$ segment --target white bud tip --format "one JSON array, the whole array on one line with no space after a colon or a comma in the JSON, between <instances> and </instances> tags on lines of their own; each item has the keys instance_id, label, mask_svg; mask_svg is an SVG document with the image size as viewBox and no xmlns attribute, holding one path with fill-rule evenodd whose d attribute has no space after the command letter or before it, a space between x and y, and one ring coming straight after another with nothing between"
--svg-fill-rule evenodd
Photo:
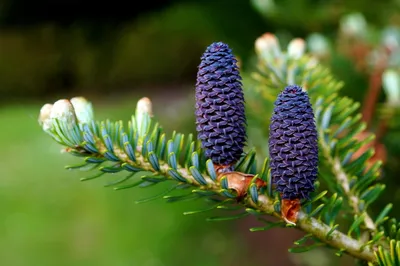
<instances>
[{"instance_id":1,"label":"white bud tip","mask_svg":"<svg viewBox=\"0 0 400 266\"><path fill-rule=\"evenodd\" d=\"M41 107L38 120L40 127L41 125L44 131L48 131L51 127L51 122L50 115L53 105L48 103L44 105Z\"/></svg>"},{"instance_id":2,"label":"white bud tip","mask_svg":"<svg viewBox=\"0 0 400 266\"><path fill-rule=\"evenodd\" d=\"M275 35L271 33L265 33L256 40L255 44L255 48L257 53L262 55L273 56L278 56L280 52L280 49L279 42Z\"/></svg>"},{"instance_id":3,"label":"white bud tip","mask_svg":"<svg viewBox=\"0 0 400 266\"><path fill-rule=\"evenodd\" d=\"M400 79L399 72L398 74L395 70L389 69L384 72L382 77L383 85L387 98L387 102L390 104L400 104Z\"/></svg>"},{"instance_id":4,"label":"white bud tip","mask_svg":"<svg viewBox=\"0 0 400 266\"><path fill-rule=\"evenodd\" d=\"M382 31L382 44L386 47L391 51L395 51L400 45L400 29L396 27L389 27Z\"/></svg>"},{"instance_id":5,"label":"white bud tip","mask_svg":"<svg viewBox=\"0 0 400 266\"><path fill-rule=\"evenodd\" d=\"M317 55L318 56L323 56L329 54L330 50L330 46L329 42L326 37L321 34L317 33L312 33L307 39L308 48L310 52Z\"/></svg>"},{"instance_id":6,"label":"white bud tip","mask_svg":"<svg viewBox=\"0 0 400 266\"><path fill-rule=\"evenodd\" d=\"M70 101L65 99L62 99L55 102L51 110L50 117L52 119L57 119L63 122L65 122L72 126L72 125L76 123L76 119L75 112L74 108Z\"/></svg>"},{"instance_id":7,"label":"white bud tip","mask_svg":"<svg viewBox=\"0 0 400 266\"><path fill-rule=\"evenodd\" d=\"M360 37L364 37L366 34L367 27L367 23L364 17L361 13L353 13L345 16L341 19L340 24L340 30L345 34L351 36Z\"/></svg>"},{"instance_id":8,"label":"white bud tip","mask_svg":"<svg viewBox=\"0 0 400 266\"><path fill-rule=\"evenodd\" d=\"M88 123L94 119L92 104L83 97L75 97L70 99L70 101L74 108L76 116L80 124L81 123Z\"/></svg>"},{"instance_id":9,"label":"white bud tip","mask_svg":"<svg viewBox=\"0 0 400 266\"><path fill-rule=\"evenodd\" d=\"M152 103L150 99L146 97L144 97L140 99L137 104L137 112L140 113L146 113L150 116L153 116L152 107Z\"/></svg>"},{"instance_id":10,"label":"white bud tip","mask_svg":"<svg viewBox=\"0 0 400 266\"><path fill-rule=\"evenodd\" d=\"M75 109L75 105L79 105L77 104L83 105L89 103L84 97L80 96L78 97L74 97L70 99L71 104L74 106Z\"/></svg>"},{"instance_id":11,"label":"white bud tip","mask_svg":"<svg viewBox=\"0 0 400 266\"><path fill-rule=\"evenodd\" d=\"M288 54L290 57L298 59L299 58L304 54L306 46L306 44L304 40L300 38L296 38L291 41L288 46Z\"/></svg>"},{"instance_id":12,"label":"white bud tip","mask_svg":"<svg viewBox=\"0 0 400 266\"><path fill-rule=\"evenodd\" d=\"M53 106L53 105L48 103L44 105L43 105L41 109L40 110L39 118L38 120L40 125L42 125L44 121L50 118L50 113Z\"/></svg>"}]
</instances>

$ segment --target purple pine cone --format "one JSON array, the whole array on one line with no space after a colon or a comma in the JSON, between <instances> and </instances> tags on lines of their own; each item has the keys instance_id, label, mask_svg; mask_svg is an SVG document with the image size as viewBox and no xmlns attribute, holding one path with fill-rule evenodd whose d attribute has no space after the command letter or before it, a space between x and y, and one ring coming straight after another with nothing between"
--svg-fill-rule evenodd
<instances>
[{"instance_id":1,"label":"purple pine cone","mask_svg":"<svg viewBox=\"0 0 400 266\"><path fill-rule=\"evenodd\" d=\"M232 165L239 160L242 155L244 146L246 141L246 134L245 127L246 123L243 91L237 61L233 55L231 49L225 44L221 42L217 42L211 44L206 50L201 58L201 62L198 68L195 99L196 98L195 112L196 118L196 129L198 133L198 139L200 139L206 155L209 158L217 165L228 166Z\"/></svg>"},{"instance_id":2,"label":"purple pine cone","mask_svg":"<svg viewBox=\"0 0 400 266\"><path fill-rule=\"evenodd\" d=\"M309 199L309 194L314 191L314 181L316 180L318 172L318 137L312 107L307 93L302 90L302 88L296 85L292 85L286 87L278 96L275 102L274 110L271 119L269 138L270 165L273 184L276 184L276 190L280 192L282 199Z\"/></svg>"}]
</instances>

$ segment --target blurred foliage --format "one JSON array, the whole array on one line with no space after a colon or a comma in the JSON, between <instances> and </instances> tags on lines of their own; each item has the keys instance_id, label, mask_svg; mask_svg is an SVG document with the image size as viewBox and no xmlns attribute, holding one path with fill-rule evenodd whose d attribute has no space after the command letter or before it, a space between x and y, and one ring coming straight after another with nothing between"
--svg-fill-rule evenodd
<instances>
[{"instance_id":1,"label":"blurred foliage","mask_svg":"<svg viewBox=\"0 0 400 266\"><path fill-rule=\"evenodd\" d=\"M229 0L207 1L171 1L167 3L155 3L154 11L147 5L128 14L124 5L119 6L119 9L111 7L107 16L104 8L92 14L86 6L92 6L89 2L81 4L73 2L60 2L58 6L48 5L43 2L38 2L30 9L23 0L18 2L4 1L0 13L3 23L0 35L0 90L7 97L27 97L53 94L60 91L89 92L113 92L117 90L132 89L144 84L154 84L184 82L191 82L203 47L213 41L226 41L242 60L245 68L252 55L252 40L266 31L275 32L280 39L287 42L294 36L304 38L315 31L322 34L334 42L340 18L345 14L355 11L362 13L373 27L378 28L389 23L398 23L400 19L398 15L399 3L393 0L378 1L319 1L315 0L287 1L260 0L238 1L233 6ZM358 94L349 88L365 83L365 77L354 69L354 65L345 56L336 55L329 61L334 73L346 83L345 91L357 99ZM63 9L70 10L69 16L54 16ZM43 10L45 5L50 11L46 15L33 10Z\"/></svg>"},{"instance_id":2,"label":"blurred foliage","mask_svg":"<svg viewBox=\"0 0 400 266\"><path fill-rule=\"evenodd\" d=\"M303 36L313 31L323 32L330 35L336 29L341 16L345 14L357 11L364 14L368 20L379 25L383 25L387 23L387 18L397 14L400 7L398 1L394 0L374 1L365 1L361 0L349 1L325 0L301 0L297 1L283 0L250 0L254 6L263 16L268 23L273 23L278 27L288 32Z\"/></svg>"},{"instance_id":3,"label":"blurred foliage","mask_svg":"<svg viewBox=\"0 0 400 266\"><path fill-rule=\"evenodd\" d=\"M39 24L33 27L5 28L0 35L0 90L6 96L25 97L52 94L62 91L78 92L113 92L119 90L136 88L141 85L192 82L203 47L212 41L220 40L230 42L240 56L247 57L255 38L263 27L261 19L248 3L239 1L237 5L227 5L228 1L223 1L199 3L195 1L184 3L178 3L166 9L144 14L130 21L120 24L115 23L108 27L102 27L100 33L93 26L78 22L63 27L54 23ZM237 19L241 17L250 19Z\"/></svg>"}]
</instances>

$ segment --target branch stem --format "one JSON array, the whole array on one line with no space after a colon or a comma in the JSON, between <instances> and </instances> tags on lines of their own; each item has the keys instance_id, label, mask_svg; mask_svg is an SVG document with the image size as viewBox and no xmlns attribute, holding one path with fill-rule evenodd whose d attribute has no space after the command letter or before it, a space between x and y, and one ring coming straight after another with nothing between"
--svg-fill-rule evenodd
<instances>
[{"instance_id":1,"label":"branch stem","mask_svg":"<svg viewBox=\"0 0 400 266\"><path fill-rule=\"evenodd\" d=\"M320 137L323 151L326 158L332 167L332 171L333 171L338 183L342 188L344 193L347 197L349 201L350 205L353 210L354 214L361 215L362 213L359 207L360 205L360 201L359 197L355 194L353 192L350 188L349 182L350 178L345 171L342 166L339 157L334 157L329 153L330 149L328 143L325 142L323 137ZM367 229L372 232L376 232L377 229L375 224L369 214L364 210L364 224Z\"/></svg>"},{"instance_id":2,"label":"branch stem","mask_svg":"<svg viewBox=\"0 0 400 266\"><path fill-rule=\"evenodd\" d=\"M320 220L310 217L302 211L298 212L296 227L301 230L312 235L328 245L337 249L342 250L352 256L366 261L375 261L375 257L369 246L363 247L363 243L356 240L336 230L334 231L327 237L332 228L324 223ZM252 203L248 198L246 203L263 212L280 218L279 214L276 213L274 209L273 200L265 195L260 195L258 200L260 201L258 205Z\"/></svg>"},{"instance_id":3,"label":"branch stem","mask_svg":"<svg viewBox=\"0 0 400 266\"><path fill-rule=\"evenodd\" d=\"M333 170L335 173L335 175L344 192L347 196L350 203L350 205L356 214L361 215L361 212L359 208L360 199L351 191L349 183L349 179L347 175L341 166L340 162L338 158L334 158L336 159L333 159ZM364 214L365 215L364 222L365 225L367 229L374 232L377 229L375 224L372 219L366 211Z\"/></svg>"}]
</instances>

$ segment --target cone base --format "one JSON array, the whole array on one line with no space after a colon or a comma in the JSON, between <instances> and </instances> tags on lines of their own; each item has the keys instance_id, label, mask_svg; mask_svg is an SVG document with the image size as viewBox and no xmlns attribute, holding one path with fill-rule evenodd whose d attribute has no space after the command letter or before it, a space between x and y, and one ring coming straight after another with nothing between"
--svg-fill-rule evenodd
<instances>
[{"instance_id":1,"label":"cone base","mask_svg":"<svg viewBox=\"0 0 400 266\"><path fill-rule=\"evenodd\" d=\"M287 223L292 225L296 225L297 219L297 215L300 210L301 206L300 201L299 199L295 199L291 200L287 199L282 199L281 202L281 213L282 217L285 221Z\"/></svg>"}]
</instances>

